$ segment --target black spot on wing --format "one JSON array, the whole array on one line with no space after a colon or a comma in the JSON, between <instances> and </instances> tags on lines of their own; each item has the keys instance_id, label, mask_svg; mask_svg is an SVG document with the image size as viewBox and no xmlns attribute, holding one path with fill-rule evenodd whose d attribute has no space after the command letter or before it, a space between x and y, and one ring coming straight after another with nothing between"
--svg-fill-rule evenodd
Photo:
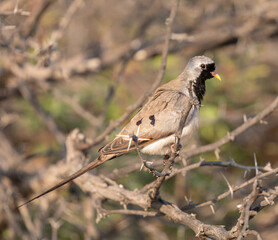
<instances>
[{"instance_id":1,"label":"black spot on wing","mask_svg":"<svg viewBox=\"0 0 278 240\"><path fill-rule=\"evenodd\" d=\"M142 119L138 121L136 123L137 127L138 126L142 124Z\"/></svg>"},{"instance_id":2,"label":"black spot on wing","mask_svg":"<svg viewBox=\"0 0 278 240\"><path fill-rule=\"evenodd\" d=\"M155 124L155 119L154 115L150 115L152 116L149 116L150 121L151 120L150 124L154 126Z\"/></svg>"}]
</instances>

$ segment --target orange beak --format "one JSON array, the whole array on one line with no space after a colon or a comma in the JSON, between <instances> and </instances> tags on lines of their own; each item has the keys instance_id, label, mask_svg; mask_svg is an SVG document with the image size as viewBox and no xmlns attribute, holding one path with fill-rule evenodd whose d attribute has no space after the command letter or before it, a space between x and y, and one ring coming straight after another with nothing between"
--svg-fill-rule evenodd
<instances>
[{"instance_id":1,"label":"orange beak","mask_svg":"<svg viewBox=\"0 0 278 240\"><path fill-rule=\"evenodd\" d=\"M221 81L221 77L216 73L215 72L211 72L212 76L216 78L220 81Z\"/></svg>"}]
</instances>

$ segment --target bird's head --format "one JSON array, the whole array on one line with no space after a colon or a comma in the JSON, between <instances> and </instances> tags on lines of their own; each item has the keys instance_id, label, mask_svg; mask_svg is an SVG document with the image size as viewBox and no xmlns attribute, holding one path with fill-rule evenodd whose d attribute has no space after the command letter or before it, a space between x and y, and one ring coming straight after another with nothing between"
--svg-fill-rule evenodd
<instances>
[{"instance_id":1,"label":"bird's head","mask_svg":"<svg viewBox=\"0 0 278 240\"><path fill-rule=\"evenodd\" d=\"M220 76L214 72L215 70L215 63L211 58L204 56L196 56L190 59L186 68L186 72L187 72L189 78L194 82L201 78L204 81L211 78L215 77L219 80L221 80Z\"/></svg>"},{"instance_id":2,"label":"bird's head","mask_svg":"<svg viewBox=\"0 0 278 240\"><path fill-rule=\"evenodd\" d=\"M196 96L198 97L199 101L201 101L202 100L205 93L205 82L206 80L214 77L218 79L218 80L222 80L221 79L219 75L215 73L215 63L211 58L204 56L195 56L189 60L184 72L186 81L189 81L193 83L193 89Z\"/></svg>"}]
</instances>

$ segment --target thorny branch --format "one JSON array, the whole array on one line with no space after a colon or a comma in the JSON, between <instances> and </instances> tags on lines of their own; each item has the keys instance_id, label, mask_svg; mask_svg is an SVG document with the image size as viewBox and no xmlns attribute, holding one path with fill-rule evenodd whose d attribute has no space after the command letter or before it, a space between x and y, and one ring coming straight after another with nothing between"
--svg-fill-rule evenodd
<instances>
[{"instance_id":1,"label":"thorny branch","mask_svg":"<svg viewBox=\"0 0 278 240\"><path fill-rule=\"evenodd\" d=\"M191 150L182 154L181 153L181 157L186 159L190 157L204 153L210 151L214 151L212 150L218 149L225 144L231 141L234 141L237 136L244 132L249 128L253 126L260 121L265 118L276 109L277 109L278 105L278 97L276 97L271 103L271 104L254 117L250 118L245 122L230 133L227 133L227 135L216 142Z\"/></svg>"},{"instance_id":2,"label":"thorny branch","mask_svg":"<svg viewBox=\"0 0 278 240\"><path fill-rule=\"evenodd\" d=\"M161 198L154 199L151 206L158 211L157 213L153 212L145 212L149 205L147 194L137 190L133 191L130 191L119 185L106 177L98 177L90 174L86 174L74 181L80 186L83 191L92 193L94 196L98 196L102 199L109 199L121 203L125 209L113 210L105 210L101 205L99 211L101 214L100 218L110 214L122 213L123 214L133 214L143 216L156 216L159 212L164 214L173 221L183 224L191 228L201 238L205 236L213 236L219 239L229 239L228 236L233 233L234 235L234 229L230 231L225 230L224 228L205 224L198 220L195 216L185 213L179 208L175 204L167 202ZM80 167L80 160L87 162L86 157L83 152L83 150L78 150L81 145L75 143L87 137L82 137L82 133L76 130L70 134L67 140L67 149L68 153L67 156L68 160L63 169L67 168L74 172L76 168ZM235 191L241 189L259 180L277 173L278 171L278 167L265 173L258 175L239 186L232 189ZM133 204L145 209L145 211L126 209L129 204ZM276 191L269 195L270 199L269 202L277 195ZM224 194L226 196L230 194L230 190L228 192L219 196L218 200L223 199ZM213 202L208 203L213 205ZM205 204L201 205L205 207Z\"/></svg>"},{"instance_id":3,"label":"thorny branch","mask_svg":"<svg viewBox=\"0 0 278 240\"><path fill-rule=\"evenodd\" d=\"M259 181L256 179L253 184L252 192L247 196L243 199L243 203L239 206L240 217L239 217L237 222L230 232L230 238L237 238L237 240L241 240L242 238L247 236L250 232L251 231L247 231L249 222L250 216L252 213L251 207L261 194L263 190L262 186L261 186ZM255 231L252 231L253 235Z\"/></svg>"},{"instance_id":4,"label":"thorny branch","mask_svg":"<svg viewBox=\"0 0 278 240\"><path fill-rule=\"evenodd\" d=\"M211 166L227 168L228 167L234 167L243 169L246 171L256 170L254 169L257 169L253 166L244 165L236 163L234 159L230 159L230 161L207 161L203 159L199 161L200 162L190 164L186 166L181 168L177 168L173 167L173 169L171 173L167 179L175 176L178 174L195 169L199 168L200 167ZM115 180L123 177L131 173L136 171L140 168L140 164L138 163L134 163L133 165L129 165L120 169L115 169L110 173L108 173L108 177ZM265 165L267 166L258 166L258 169L262 171L269 171L269 168L271 168L269 164ZM152 165L156 166L160 165L156 162L162 163L158 159L157 161L152 163Z\"/></svg>"}]
</instances>

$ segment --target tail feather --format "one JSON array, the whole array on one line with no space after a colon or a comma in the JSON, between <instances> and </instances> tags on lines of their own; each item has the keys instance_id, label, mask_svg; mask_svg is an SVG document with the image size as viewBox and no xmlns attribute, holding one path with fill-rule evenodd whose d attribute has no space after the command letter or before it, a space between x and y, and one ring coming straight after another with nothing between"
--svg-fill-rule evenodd
<instances>
[{"instance_id":1,"label":"tail feather","mask_svg":"<svg viewBox=\"0 0 278 240\"><path fill-rule=\"evenodd\" d=\"M106 156L100 156L92 162L87 165L65 179L60 182L54 186L45 191L29 200L18 206L17 208L19 208L33 201L34 200L39 198L49 193L66 184L70 182L78 177L95 168L105 162L115 157L115 155L108 155Z\"/></svg>"}]
</instances>

